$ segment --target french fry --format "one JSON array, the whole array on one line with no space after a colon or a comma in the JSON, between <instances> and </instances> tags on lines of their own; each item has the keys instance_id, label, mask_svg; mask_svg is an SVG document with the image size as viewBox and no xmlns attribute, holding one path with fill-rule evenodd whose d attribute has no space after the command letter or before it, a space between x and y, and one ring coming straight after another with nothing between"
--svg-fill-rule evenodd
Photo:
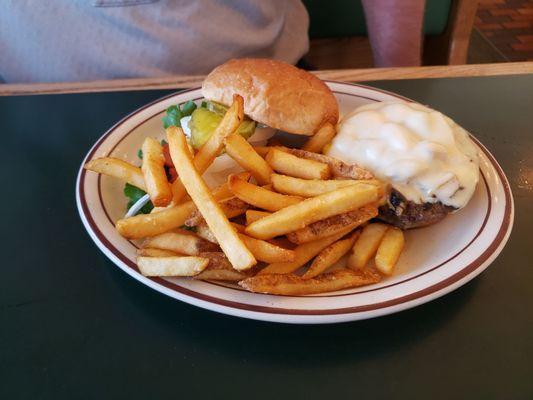
<instances>
[{"instance_id":1,"label":"french fry","mask_svg":"<svg viewBox=\"0 0 533 400\"><path fill-rule=\"evenodd\" d=\"M117 231L124 237L130 239L139 239L154 236L166 232L184 225L187 219L197 210L196 206L191 200L184 203L157 211L150 214L141 214L128 218L121 219L117 221L116 226ZM213 198L220 199L226 198L228 194L232 195L226 183L213 190Z\"/></svg>"},{"instance_id":2,"label":"french fry","mask_svg":"<svg viewBox=\"0 0 533 400\"><path fill-rule=\"evenodd\" d=\"M202 222L196 225L195 227L195 231L196 235L212 243L218 244L216 238L207 225L203 219Z\"/></svg>"},{"instance_id":3,"label":"french fry","mask_svg":"<svg viewBox=\"0 0 533 400\"><path fill-rule=\"evenodd\" d=\"M289 196L273 192L267 189L247 182L234 175L230 175L228 178L228 186L235 196L243 201L256 207L271 211L275 211L280 209L300 202L302 198L294 196Z\"/></svg>"},{"instance_id":4,"label":"french fry","mask_svg":"<svg viewBox=\"0 0 533 400\"><path fill-rule=\"evenodd\" d=\"M293 261L295 258L295 252L278 246L268 242L250 237L243 234L238 235L257 260L268 263L287 262Z\"/></svg>"},{"instance_id":5,"label":"french fry","mask_svg":"<svg viewBox=\"0 0 533 400\"><path fill-rule=\"evenodd\" d=\"M188 149L184 134L181 129L172 126L167 129L167 135L171 157L183 184L204 218L207 224L215 236L220 246L235 269L240 270L245 270L250 268L256 264L256 260L251 253L240 239L209 190L207 186L193 164L192 158Z\"/></svg>"},{"instance_id":6,"label":"french fry","mask_svg":"<svg viewBox=\"0 0 533 400\"><path fill-rule=\"evenodd\" d=\"M269 243L272 243L284 248L292 249L292 250L297 247L296 245L288 240L286 236L279 236L281 237L273 238L268 240Z\"/></svg>"},{"instance_id":7,"label":"french fry","mask_svg":"<svg viewBox=\"0 0 533 400\"><path fill-rule=\"evenodd\" d=\"M370 184L375 185L380 188L384 186L379 180L355 180L349 179L329 180L307 179L295 178L290 176L277 174L271 174L271 179L273 187L277 192L291 195L295 195L305 197L312 197L345 187L360 184Z\"/></svg>"},{"instance_id":8,"label":"french fry","mask_svg":"<svg viewBox=\"0 0 533 400\"><path fill-rule=\"evenodd\" d=\"M257 275L253 277L245 279L239 282L240 286L249 291L257 293L284 295L307 295L340 290L372 284L379 282L381 278L379 274L371 270L362 270L354 271L347 269L340 269L309 279L304 278L293 274L285 275L270 274L268 275Z\"/></svg>"},{"instance_id":9,"label":"french fry","mask_svg":"<svg viewBox=\"0 0 533 400\"><path fill-rule=\"evenodd\" d=\"M301 229L308 225L320 220L357 209L369 203L377 201L378 196L378 192L376 187L372 185L353 185L330 192L314 197L306 199L297 204L289 206L259 220L254 222L247 227L246 232L249 236L261 239L268 239L294 231Z\"/></svg>"},{"instance_id":10,"label":"french fry","mask_svg":"<svg viewBox=\"0 0 533 400\"><path fill-rule=\"evenodd\" d=\"M193 279L208 280L216 280L237 282L250 276L249 271L238 271L234 269L224 253L220 252L205 252L200 254L201 257L209 259L208 266L199 274L194 276Z\"/></svg>"},{"instance_id":11,"label":"french fry","mask_svg":"<svg viewBox=\"0 0 533 400\"><path fill-rule=\"evenodd\" d=\"M151 137L146 137L142 146L142 152L143 156L141 169L143 174L146 190L154 206L159 207L165 207L172 201L172 193L171 186L167 179L166 173L164 167L164 159L162 146L158 141Z\"/></svg>"},{"instance_id":12,"label":"french fry","mask_svg":"<svg viewBox=\"0 0 533 400\"><path fill-rule=\"evenodd\" d=\"M271 213L263 211L255 210L247 210L246 213L246 224L248 225L262 218L271 214Z\"/></svg>"},{"instance_id":13,"label":"french fry","mask_svg":"<svg viewBox=\"0 0 533 400\"><path fill-rule=\"evenodd\" d=\"M320 153L323 149L325 145L331 142L334 137L336 133L335 127L329 122L323 125L306 143L302 148L303 150L311 152Z\"/></svg>"},{"instance_id":14,"label":"french fry","mask_svg":"<svg viewBox=\"0 0 533 400\"><path fill-rule=\"evenodd\" d=\"M372 223L363 228L360 236L354 245L347 264L350 269L360 269L364 268L372 256L374 256L386 232L389 228L389 226L381 223Z\"/></svg>"},{"instance_id":15,"label":"french fry","mask_svg":"<svg viewBox=\"0 0 533 400\"><path fill-rule=\"evenodd\" d=\"M248 207L248 204L241 200L235 197L231 197L233 198L226 199L220 202L219 203L220 208L227 218L229 219L245 213ZM205 222L205 220L199 210L193 212L189 218L185 221L185 225L191 227L196 226Z\"/></svg>"},{"instance_id":16,"label":"french fry","mask_svg":"<svg viewBox=\"0 0 533 400\"><path fill-rule=\"evenodd\" d=\"M265 241L249 237L242 233L244 231L245 227L239 224L231 223L235 230L239 233L239 237L257 260L268 263L293 261L295 252ZM217 243L213 234L204 222L196 227L196 234L201 237L213 243Z\"/></svg>"},{"instance_id":17,"label":"french fry","mask_svg":"<svg viewBox=\"0 0 533 400\"><path fill-rule=\"evenodd\" d=\"M145 276L162 276L166 277L177 276L193 276L198 274L206 268L209 262L208 258L185 256L161 257L147 257L141 256L137 258L137 265L141 273Z\"/></svg>"},{"instance_id":18,"label":"french fry","mask_svg":"<svg viewBox=\"0 0 533 400\"><path fill-rule=\"evenodd\" d=\"M218 246L214 243L212 243L188 231L177 229L173 232L166 232L148 239L143 243L143 247L148 248L166 250L172 251L176 253L183 254L190 256L196 256L202 252L207 251L218 251Z\"/></svg>"},{"instance_id":19,"label":"french fry","mask_svg":"<svg viewBox=\"0 0 533 400\"><path fill-rule=\"evenodd\" d=\"M350 232L350 229L345 229L344 231L328 237L312 242L300 245L293 249L295 255L293 261L272 263L260 271L258 274L286 274L294 272L305 264L327 247L344 236L345 235Z\"/></svg>"},{"instance_id":20,"label":"french fry","mask_svg":"<svg viewBox=\"0 0 533 400\"><path fill-rule=\"evenodd\" d=\"M232 158L243 168L251 173L252 175L260 185L264 185L270 183L270 176L273 172L271 167L268 164L240 134L234 132L225 139L225 146L227 154Z\"/></svg>"},{"instance_id":21,"label":"french fry","mask_svg":"<svg viewBox=\"0 0 533 400\"><path fill-rule=\"evenodd\" d=\"M169 250L158 249L154 248L141 248L137 250L137 255L139 256L154 257L166 257L181 256L183 255Z\"/></svg>"},{"instance_id":22,"label":"french fry","mask_svg":"<svg viewBox=\"0 0 533 400\"><path fill-rule=\"evenodd\" d=\"M244 214L248 208L248 204L239 199L235 197L233 197L220 202L220 206L222 210L228 219Z\"/></svg>"},{"instance_id":23,"label":"french fry","mask_svg":"<svg viewBox=\"0 0 533 400\"><path fill-rule=\"evenodd\" d=\"M234 95L232 104L211 136L195 155L193 160L193 164L197 172L202 175L220 153L224 145L224 139L238 128L244 117L244 111L243 98L238 95ZM172 185L173 203L178 204L186 193L185 188L179 177ZM177 176L180 176L179 171Z\"/></svg>"},{"instance_id":24,"label":"french fry","mask_svg":"<svg viewBox=\"0 0 533 400\"><path fill-rule=\"evenodd\" d=\"M333 177L338 178L361 180L366 180L373 179L374 177L371 172L355 164L348 164L329 156L308 151L301 149L278 147L278 149L289 153L301 158L321 162L329 165Z\"/></svg>"},{"instance_id":25,"label":"french fry","mask_svg":"<svg viewBox=\"0 0 533 400\"><path fill-rule=\"evenodd\" d=\"M305 179L327 179L331 176L330 168L327 164L312 160L303 159L276 148L271 148L266 157L266 161L274 170L283 174Z\"/></svg>"},{"instance_id":26,"label":"french fry","mask_svg":"<svg viewBox=\"0 0 533 400\"><path fill-rule=\"evenodd\" d=\"M302 277L304 279L309 279L317 276L333 265L338 261L346 254L350 251L360 233L359 231L355 231L348 238L336 241L321 251L313 261L309 268Z\"/></svg>"},{"instance_id":27,"label":"french fry","mask_svg":"<svg viewBox=\"0 0 533 400\"><path fill-rule=\"evenodd\" d=\"M150 214L141 214L131 217L118 220L116 224L116 228L120 235L129 239L142 239L140 238L155 236L179 227L183 225L187 219L196 209L195 204L191 201L175 206Z\"/></svg>"},{"instance_id":28,"label":"french fry","mask_svg":"<svg viewBox=\"0 0 533 400\"><path fill-rule=\"evenodd\" d=\"M231 222L231 224L238 233L244 233L245 227L246 226L233 222Z\"/></svg>"},{"instance_id":29,"label":"french fry","mask_svg":"<svg viewBox=\"0 0 533 400\"><path fill-rule=\"evenodd\" d=\"M399 228L390 228L385 234L378 248L375 259L375 266L382 274L390 275L399 258L404 246L404 234Z\"/></svg>"},{"instance_id":30,"label":"french fry","mask_svg":"<svg viewBox=\"0 0 533 400\"><path fill-rule=\"evenodd\" d=\"M253 146L256 153L260 155L261 157L265 158L271 148L270 146Z\"/></svg>"},{"instance_id":31,"label":"french fry","mask_svg":"<svg viewBox=\"0 0 533 400\"><path fill-rule=\"evenodd\" d=\"M216 200L224 200L229 198L234 197L233 194L226 183L225 183L221 185L212 190L212 193ZM243 179L247 181L250 176L250 174L246 173L243 173L238 175ZM185 196L188 197L190 196Z\"/></svg>"},{"instance_id":32,"label":"french fry","mask_svg":"<svg viewBox=\"0 0 533 400\"><path fill-rule=\"evenodd\" d=\"M287 238L292 242L296 244L300 244L310 242L325 237L329 236L349 227L354 229L378 215L378 210L376 206L372 205L367 205L359 209L327 218L316 222L296 231L287 234Z\"/></svg>"},{"instance_id":33,"label":"french fry","mask_svg":"<svg viewBox=\"0 0 533 400\"><path fill-rule=\"evenodd\" d=\"M204 172L219 154L223 147L225 138L237 130L244 117L244 102L242 97L238 95L234 95L232 104L229 108L215 131L205 144L201 147L195 156L194 166L200 171Z\"/></svg>"},{"instance_id":34,"label":"french fry","mask_svg":"<svg viewBox=\"0 0 533 400\"><path fill-rule=\"evenodd\" d=\"M84 165L85 169L120 179L145 191L146 191L146 187L143 174L140 168L136 167L125 161L116 158L108 157L92 159Z\"/></svg>"}]
</instances>

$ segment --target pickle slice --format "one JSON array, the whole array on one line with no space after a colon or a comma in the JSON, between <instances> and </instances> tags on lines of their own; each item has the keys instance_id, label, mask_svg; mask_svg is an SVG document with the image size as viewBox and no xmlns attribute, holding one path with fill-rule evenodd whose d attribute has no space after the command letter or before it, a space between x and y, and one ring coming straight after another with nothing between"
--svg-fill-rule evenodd
<instances>
[{"instance_id":1,"label":"pickle slice","mask_svg":"<svg viewBox=\"0 0 533 400\"><path fill-rule=\"evenodd\" d=\"M223 118L223 116L203 108L197 108L192 114L189 122L189 126L191 133L191 145L196 149L198 149L207 141Z\"/></svg>"},{"instance_id":2,"label":"pickle slice","mask_svg":"<svg viewBox=\"0 0 533 400\"><path fill-rule=\"evenodd\" d=\"M237 130L237 133L247 140L254 134L256 126L256 122L250 119L244 119Z\"/></svg>"},{"instance_id":3,"label":"pickle slice","mask_svg":"<svg viewBox=\"0 0 533 400\"><path fill-rule=\"evenodd\" d=\"M207 109L213 112L218 114L223 115L227 112L228 108L228 107L220 103L209 101L207 103Z\"/></svg>"},{"instance_id":4,"label":"pickle slice","mask_svg":"<svg viewBox=\"0 0 533 400\"><path fill-rule=\"evenodd\" d=\"M191 133L191 138L190 143L195 149L199 149L211 136L222 119L225 112L225 108L222 114L210 110L210 105L217 104L218 109L216 110L222 111L222 107L226 108L225 106L210 102L208 104L208 108L197 108L192 114L189 122L189 126ZM256 126L256 122L247 118L241 123L241 124L237 130L237 132L246 139L252 136L255 131Z\"/></svg>"}]
</instances>

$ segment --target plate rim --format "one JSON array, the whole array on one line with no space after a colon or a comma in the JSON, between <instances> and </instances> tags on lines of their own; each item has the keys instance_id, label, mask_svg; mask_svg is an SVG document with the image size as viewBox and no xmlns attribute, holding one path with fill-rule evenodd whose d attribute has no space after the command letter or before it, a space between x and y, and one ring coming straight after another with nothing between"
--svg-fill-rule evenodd
<instances>
[{"instance_id":1,"label":"plate rim","mask_svg":"<svg viewBox=\"0 0 533 400\"><path fill-rule=\"evenodd\" d=\"M181 91L171 93L139 107L121 119L108 129L95 143L86 154L79 169L76 184L76 201L78 210L83 223L90 236L104 254L119 267L135 279L155 290L174 298L196 306L230 315L273 322L298 323L327 323L342 322L370 318L392 313L411 308L449 293L472 279L487 268L503 249L510 235L514 221L514 201L509 183L505 174L495 158L481 142L471 134L471 137L490 162L491 167L495 170L502 185L505 196L505 206L502 221L497 233L491 243L470 263L449 277L409 294L381 302L357 306L332 309L314 309L310 310L292 309L283 309L235 302L201 293L174 284L162 278L148 278L141 275L136 266L109 241L96 225L89 212L84 190L85 171L82 167L88 159L92 158L99 147L112 133L126 121L148 108L170 98L195 91L201 88L191 88ZM406 97L384 90L354 83L334 81L325 81L331 84L353 86L399 98L403 100L415 101Z\"/></svg>"}]
</instances>

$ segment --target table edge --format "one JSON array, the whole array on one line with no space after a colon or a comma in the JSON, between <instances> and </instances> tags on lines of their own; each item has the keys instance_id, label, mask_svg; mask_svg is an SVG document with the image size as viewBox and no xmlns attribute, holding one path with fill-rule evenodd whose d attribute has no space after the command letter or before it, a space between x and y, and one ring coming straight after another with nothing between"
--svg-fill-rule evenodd
<instances>
[{"instance_id":1,"label":"table edge","mask_svg":"<svg viewBox=\"0 0 533 400\"><path fill-rule=\"evenodd\" d=\"M533 60L524 62L432 66L385 68L347 69L311 71L321 79L349 82L358 82L384 80L421 79L490 76L512 75L533 74ZM187 76L171 76L155 78L142 78L107 80L80 82L0 84L0 96L77 93L111 92L116 91L152 90L163 89L183 89L201 86L205 75L191 75Z\"/></svg>"}]
</instances>

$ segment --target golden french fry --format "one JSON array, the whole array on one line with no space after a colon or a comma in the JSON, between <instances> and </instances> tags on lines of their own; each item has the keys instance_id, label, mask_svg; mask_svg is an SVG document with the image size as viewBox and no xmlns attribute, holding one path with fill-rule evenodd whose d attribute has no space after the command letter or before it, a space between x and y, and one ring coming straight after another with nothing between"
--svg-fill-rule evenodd
<instances>
[{"instance_id":1,"label":"golden french fry","mask_svg":"<svg viewBox=\"0 0 533 400\"><path fill-rule=\"evenodd\" d=\"M246 226L233 222L231 222L231 224L238 233L244 233L245 227Z\"/></svg>"},{"instance_id":2,"label":"golden french fry","mask_svg":"<svg viewBox=\"0 0 533 400\"><path fill-rule=\"evenodd\" d=\"M206 268L209 262L208 258L189 256L155 257L149 257L141 256L137 258L137 265L141 273L145 276L163 276L167 277L174 276L193 276L198 274Z\"/></svg>"},{"instance_id":3,"label":"golden french fry","mask_svg":"<svg viewBox=\"0 0 533 400\"><path fill-rule=\"evenodd\" d=\"M243 97L234 94L233 103L224 116L214 132L211 136L195 155L193 160L193 164L199 174L202 175L220 153L224 145L224 139L238 128L244 117L244 110ZM182 198L186 193L185 188L179 177L172 185L173 201L176 205Z\"/></svg>"},{"instance_id":4,"label":"golden french fry","mask_svg":"<svg viewBox=\"0 0 533 400\"><path fill-rule=\"evenodd\" d=\"M200 254L201 257L209 259L208 267L199 274L194 276L193 279L208 280L215 280L236 282L250 276L249 271L238 271L234 269L224 253L220 252L204 252Z\"/></svg>"},{"instance_id":5,"label":"golden french fry","mask_svg":"<svg viewBox=\"0 0 533 400\"><path fill-rule=\"evenodd\" d=\"M334 137L336 133L335 126L328 122L327 122L310 138L302 148L303 150L311 152L320 153L323 149L326 144L330 143Z\"/></svg>"},{"instance_id":6,"label":"golden french fry","mask_svg":"<svg viewBox=\"0 0 533 400\"><path fill-rule=\"evenodd\" d=\"M131 217L118 220L116 224L116 228L120 235L129 239L140 239L146 237L154 236L182 226L189 217L196 209L195 203L190 201L150 214L141 214Z\"/></svg>"},{"instance_id":7,"label":"golden french fry","mask_svg":"<svg viewBox=\"0 0 533 400\"><path fill-rule=\"evenodd\" d=\"M243 234L238 235L257 260L268 263L285 262L293 261L295 257L295 253L293 250L289 250L263 240L252 238Z\"/></svg>"},{"instance_id":8,"label":"golden french fry","mask_svg":"<svg viewBox=\"0 0 533 400\"><path fill-rule=\"evenodd\" d=\"M376 206L372 205L367 205L356 210L351 211L347 213L339 214L313 223L303 228L287 234L287 237L292 243L299 244L310 242L325 237L329 236L347 228L354 229L378 215L378 210Z\"/></svg>"},{"instance_id":9,"label":"golden french fry","mask_svg":"<svg viewBox=\"0 0 533 400\"><path fill-rule=\"evenodd\" d=\"M272 263L260 271L259 274L286 274L294 272L305 264L318 254L324 249L350 232L351 229L345 229L344 231L328 237L312 242L300 245L293 249L295 255L293 261Z\"/></svg>"},{"instance_id":10,"label":"golden french fry","mask_svg":"<svg viewBox=\"0 0 533 400\"><path fill-rule=\"evenodd\" d=\"M347 264L350 269L360 269L364 268L372 256L374 256L386 232L389 228L389 226L381 223L372 223L363 228L360 236L354 245Z\"/></svg>"},{"instance_id":11,"label":"golden french fry","mask_svg":"<svg viewBox=\"0 0 533 400\"><path fill-rule=\"evenodd\" d=\"M222 210L228 219L244 214L248 208L248 204L239 199L235 197L233 197L220 202L220 206Z\"/></svg>"},{"instance_id":12,"label":"golden french fry","mask_svg":"<svg viewBox=\"0 0 533 400\"><path fill-rule=\"evenodd\" d=\"M192 158L188 149L185 137L181 129L172 126L167 129L167 135L171 157L184 186L204 218L207 224L215 236L221 248L228 258L235 269L240 270L244 270L250 268L256 264L256 260L251 253L240 239L227 218L212 195L209 191L207 186L193 164Z\"/></svg>"},{"instance_id":13,"label":"golden french fry","mask_svg":"<svg viewBox=\"0 0 533 400\"><path fill-rule=\"evenodd\" d=\"M269 263L291 261L294 259L294 253L293 251L262 240L252 238L243 234L245 226L231 222L231 224L239 234L240 238L251 252L257 260ZM217 243L215 237L205 223L196 226L196 234L214 243Z\"/></svg>"},{"instance_id":14,"label":"golden french fry","mask_svg":"<svg viewBox=\"0 0 533 400\"><path fill-rule=\"evenodd\" d=\"M125 161L116 158L108 157L92 159L84 165L85 169L120 179L145 191L146 191L146 187L143 175L141 169L132 165Z\"/></svg>"},{"instance_id":15,"label":"golden french fry","mask_svg":"<svg viewBox=\"0 0 533 400\"><path fill-rule=\"evenodd\" d=\"M220 123L217 127L215 131L205 144L201 147L195 156L194 164L198 171L204 172L213 161L217 157L224 146L224 140L231 134L236 131L244 118L244 102L242 97L238 95L233 95L233 103L227 111Z\"/></svg>"},{"instance_id":16,"label":"golden french fry","mask_svg":"<svg viewBox=\"0 0 533 400\"><path fill-rule=\"evenodd\" d=\"M139 239L157 235L166 232L184 225L188 218L197 210L196 206L191 200L184 203L157 211L150 214L141 214L128 218L121 219L117 221L116 226L117 231L124 237L130 239ZM232 197L232 193L229 191L227 183L213 190L213 198L220 199L226 198L228 194Z\"/></svg>"},{"instance_id":17,"label":"golden french fry","mask_svg":"<svg viewBox=\"0 0 533 400\"><path fill-rule=\"evenodd\" d=\"M404 234L399 228L390 228L385 234L377 250L375 261L376 268L382 273L385 274L390 275L399 258L404 246Z\"/></svg>"},{"instance_id":18,"label":"golden french fry","mask_svg":"<svg viewBox=\"0 0 533 400\"><path fill-rule=\"evenodd\" d=\"M357 209L369 203L377 201L378 196L378 192L376 187L372 185L353 185L330 192L314 197L306 199L297 204L289 206L259 220L254 222L247 227L246 232L249 236L261 239L268 239L294 231L301 229L308 225L320 220Z\"/></svg>"},{"instance_id":19,"label":"golden french fry","mask_svg":"<svg viewBox=\"0 0 533 400\"><path fill-rule=\"evenodd\" d=\"M252 175L260 185L264 185L270 183L270 176L273 172L271 167L268 164L240 134L234 132L225 139L225 146L227 154L232 158L243 168L251 173Z\"/></svg>"},{"instance_id":20,"label":"golden french fry","mask_svg":"<svg viewBox=\"0 0 533 400\"><path fill-rule=\"evenodd\" d=\"M248 225L262 218L271 214L271 213L263 211L255 210L247 210L246 213L246 224Z\"/></svg>"},{"instance_id":21,"label":"golden french fry","mask_svg":"<svg viewBox=\"0 0 533 400\"><path fill-rule=\"evenodd\" d=\"M348 238L336 241L321 251L313 261L309 268L302 277L304 279L314 278L339 261L343 256L349 252L360 233L359 231L355 231Z\"/></svg>"},{"instance_id":22,"label":"golden french fry","mask_svg":"<svg viewBox=\"0 0 533 400\"><path fill-rule=\"evenodd\" d=\"M177 230L172 232L167 232L148 239L144 242L143 247L148 248L153 248L172 251L180 254L189 255L197 255L202 252L216 251L219 249L217 245L195 235L189 231L181 230Z\"/></svg>"},{"instance_id":23,"label":"golden french fry","mask_svg":"<svg viewBox=\"0 0 533 400\"><path fill-rule=\"evenodd\" d=\"M203 219L202 222L196 225L195 226L195 233L200 237L212 243L218 244L216 238L207 225Z\"/></svg>"},{"instance_id":24,"label":"golden french fry","mask_svg":"<svg viewBox=\"0 0 533 400\"><path fill-rule=\"evenodd\" d=\"M229 219L245 213L248 207L248 204L241 200L235 197L231 197L233 198L226 199L220 202L219 203L220 208L227 218ZM205 220L199 210L193 212L189 218L185 221L185 225L191 227L196 226L205 222Z\"/></svg>"},{"instance_id":25,"label":"golden french fry","mask_svg":"<svg viewBox=\"0 0 533 400\"><path fill-rule=\"evenodd\" d=\"M379 274L371 270L362 270L354 271L347 269L340 269L309 279L304 278L293 274L285 275L270 274L266 275L257 275L239 282L239 285L249 291L259 293L283 295L307 295L340 290L372 284L379 282L381 278Z\"/></svg>"},{"instance_id":26,"label":"golden french fry","mask_svg":"<svg viewBox=\"0 0 533 400\"><path fill-rule=\"evenodd\" d=\"M294 252L263 240L252 238L243 234L245 226L232 222L231 225L239 234L239 236L246 246L252 253L257 260L269 263L277 262L292 261L294 258ZM196 230L196 234L201 237L214 243L216 243L216 239L208 226L204 224L197 225Z\"/></svg>"},{"instance_id":27,"label":"golden french fry","mask_svg":"<svg viewBox=\"0 0 533 400\"><path fill-rule=\"evenodd\" d=\"M272 243L284 248L293 249L296 247L295 244L289 241L286 236L280 236L280 237L269 239L268 238L268 242Z\"/></svg>"},{"instance_id":28,"label":"golden french fry","mask_svg":"<svg viewBox=\"0 0 533 400\"><path fill-rule=\"evenodd\" d=\"M167 257L178 256L182 256L182 254L177 253L173 251L154 248L141 248L137 250L137 255L139 256L154 257Z\"/></svg>"},{"instance_id":29,"label":"golden french fry","mask_svg":"<svg viewBox=\"0 0 533 400\"><path fill-rule=\"evenodd\" d=\"M331 174L329 165L317 161L301 158L275 148L271 148L266 157L266 161L274 170L283 174L295 177L307 179L328 179Z\"/></svg>"},{"instance_id":30,"label":"golden french fry","mask_svg":"<svg viewBox=\"0 0 533 400\"><path fill-rule=\"evenodd\" d=\"M202 221L201 223L195 226L195 233L199 236L213 243L218 243L216 239L205 222L206 221ZM232 222L230 222L233 228L239 233L243 233L245 229L245 226Z\"/></svg>"},{"instance_id":31,"label":"golden french fry","mask_svg":"<svg viewBox=\"0 0 533 400\"><path fill-rule=\"evenodd\" d=\"M228 186L235 196L243 201L256 207L271 211L275 211L280 209L300 202L302 198L294 196L289 196L273 192L265 188L247 182L234 175L230 175L228 178Z\"/></svg>"},{"instance_id":32,"label":"golden french fry","mask_svg":"<svg viewBox=\"0 0 533 400\"><path fill-rule=\"evenodd\" d=\"M151 137L147 137L144 141L142 147L143 156L141 169L143 174L146 190L154 206L159 207L164 207L168 205L172 199L172 193L171 186L167 179L164 167L164 159L162 146L158 141Z\"/></svg>"},{"instance_id":33,"label":"golden french fry","mask_svg":"<svg viewBox=\"0 0 533 400\"><path fill-rule=\"evenodd\" d=\"M224 200L235 196L232 193L227 184L228 183L225 183L221 185L212 190L212 193L216 200ZM250 175L248 174L246 175L242 175L243 179L247 180L246 176L249 177ZM241 176L241 174L238 175Z\"/></svg>"},{"instance_id":34,"label":"golden french fry","mask_svg":"<svg viewBox=\"0 0 533 400\"><path fill-rule=\"evenodd\" d=\"M329 156L300 149L281 147L277 147L278 149L289 153L301 158L321 162L329 165L333 177L338 178L361 180L369 180L374 178L373 174L369 171L355 164L348 164Z\"/></svg>"},{"instance_id":35,"label":"golden french fry","mask_svg":"<svg viewBox=\"0 0 533 400\"><path fill-rule=\"evenodd\" d=\"M375 185L382 190L383 184L377 180L354 180L350 179L328 180L319 180L315 179L311 180L291 177L291 176L276 174L275 173L271 175L271 179L273 187L277 192L292 195L296 195L304 197L312 197L345 187L353 185L364 184L370 184Z\"/></svg>"},{"instance_id":36,"label":"golden french fry","mask_svg":"<svg viewBox=\"0 0 533 400\"><path fill-rule=\"evenodd\" d=\"M261 157L265 158L271 148L270 146L253 146L256 153L260 155Z\"/></svg>"}]
</instances>

